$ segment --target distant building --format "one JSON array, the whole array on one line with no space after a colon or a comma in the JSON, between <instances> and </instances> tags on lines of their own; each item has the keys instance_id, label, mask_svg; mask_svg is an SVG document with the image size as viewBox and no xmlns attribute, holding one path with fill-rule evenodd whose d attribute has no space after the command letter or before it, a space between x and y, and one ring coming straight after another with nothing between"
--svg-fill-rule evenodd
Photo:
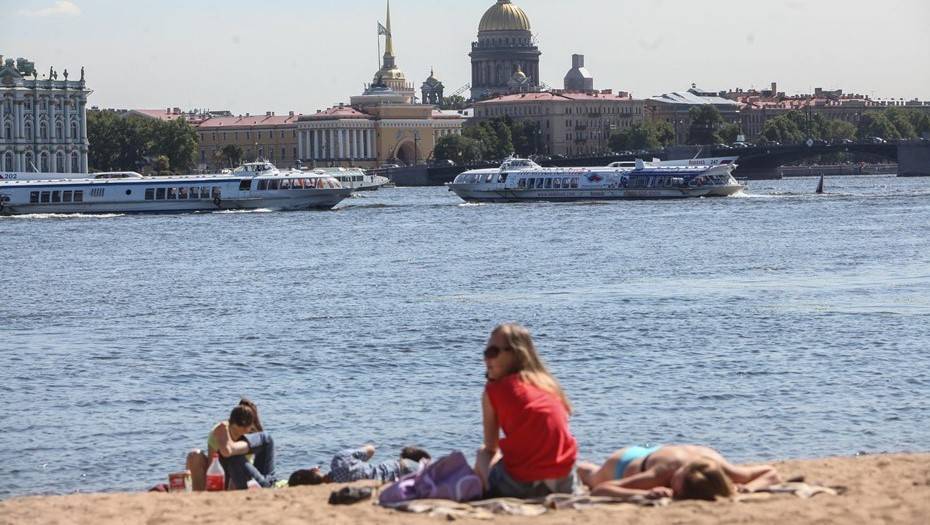
<instances>
[{"instance_id":1,"label":"distant building","mask_svg":"<svg viewBox=\"0 0 930 525\"><path fill-rule=\"evenodd\" d=\"M204 171L214 171L228 167L228 162L223 153L223 148L232 145L238 146L242 151L242 162L265 159L282 168L294 167L299 157L297 147L297 123L300 116L290 111L288 115L276 115L272 112L268 112L263 115L227 116L210 118L196 124L199 144L198 168Z\"/></svg>"},{"instance_id":2,"label":"distant building","mask_svg":"<svg viewBox=\"0 0 930 525\"><path fill-rule=\"evenodd\" d=\"M628 129L632 124L643 120L644 101L633 99L629 93L621 92L614 94L610 89L597 92L564 92L560 91L527 93L506 95L478 102L474 107L474 120L479 121L507 117L516 122L531 122L537 125L540 133L538 150L540 154L579 155L608 153L608 139L613 132Z\"/></svg>"},{"instance_id":3,"label":"distant building","mask_svg":"<svg viewBox=\"0 0 930 525\"><path fill-rule=\"evenodd\" d=\"M788 95L777 90L777 84L773 82L768 90L745 90L737 88L721 94L725 98L732 100L740 105L740 120L742 132L751 140L760 136L767 120L792 111L799 111L812 116L819 115L828 120L841 120L857 126L862 115L867 112L892 107L901 107L930 113L930 102L916 100L876 100L861 94L844 93L842 89L830 90L816 88L813 94Z\"/></svg>"},{"instance_id":4,"label":"distant building","mask_svg":"<svg viewBox=\"0 0 930 525\"><path fill-rule=\"evenodd\" d=\"M538 91L540 87L539 66L539 58L541 54L532 35L530 21L524 11L509 0L500 0L487 10L480 21L477 41L473 42L470 55L472 64L471 99L477 100L515 92Z\"/></svg>"},{"instance_id":5,"label":"distant building","mask_svg":"<svg viewBox=\"0 0 930 525\"><path fill-rule=\"evenodd\" d=\"M86 173L88 169L88 144L86 124L86 110L87 96L93 91L87 90L82 67L79 80L70 80L67 69L60 74L50 67L48 76L40 78L32 62L24 59L5 59L0 54L0 145L0 169L7 171L31 171L73 173Z\"/></svg>"},{"instance_id":6,"label":"distant building","mask_svg":"<svg viewBox=\"0 0 930 525\"><path fill-rule=\"evenodd\" d=\"M594 77L585 67L584 55L578 54L572 54L572 69L564 76L564 91L585 92L594 92Z\"/></svg>"},{"instance_id":7,"label":"distant building","mask_svg":"<svg viewBox=\"0 0 930 525\"><path fill-rule=\"evenodd\" d=\"M721 97L719 93L702 90L693 85L690 90L679 92L673 92L649 98L645 102L646 117L655 121L665 121L671 124L675 132L677 144L683 144L687 142L691 125L690 112L691 108L710 105L716 107L725 121L731 123L740 123L740 104L735 101Z\"/></svg>"},{"instance_id":8,"label":"distant building","mask_svg":"<svg viewBox=\"0 0 930 525\"><path fill-rule=\"evenodd\" d=\"M432 73L421 87L424 104L416 103L412 87L396 64L390 20L390 9L388 8L384 62L373 83L367 86L361 95L351 96L349 104L341 103L311 115L300 116L297 126L297 155L305 166L347 166L371 168L387 163L411 165L425 163L431 156L437 140L445 135L460 134L465 115L452 111L439 111L432 102L441 103L444 86Z\"/></svg>"},{"instance_id":9,"label":"distant building","mask_svg":"<svg viewBox=\"0 0 930 525\"><path fill-rule=\"evenodd\" d=\"M385 48L382 66L375 74L371 85L366 87L385 86L405 98L405 102L409 103L413 103L416 96L413 85L407 82L406 77L402 70L397 66L394 48L391 21L390 5L388 0L386 19L386 28L384 28L385 40Z\"/></svg>"},{"instance_id":10,"label":"distant building","mask_svg":"<svg viewBox=\"0 0 930 525\"><path fill-rule=\"evenodd\" d=\"M443 83L435 77L435 72L431 70L430 75L424 82L421 87L421 101L423 104L440 105L443 103L444 87Z\"/></svg>"},{"instance_id":11,"label":"distant building","mask_svg":"<svg viewBox=\"0 0 930 525\"><path fill-rule=\"evenodd\" d=\"M127 111L126 114L132 116L138 116L155 119L168 122L178 120L182 118L192 125L196 126L203 122L212 118L225 117L233 117L231 111L203 111L199 110L183 111L179 108L175 107L174 108L158 109L132 109Z\"/></svg>"}]
</instances>

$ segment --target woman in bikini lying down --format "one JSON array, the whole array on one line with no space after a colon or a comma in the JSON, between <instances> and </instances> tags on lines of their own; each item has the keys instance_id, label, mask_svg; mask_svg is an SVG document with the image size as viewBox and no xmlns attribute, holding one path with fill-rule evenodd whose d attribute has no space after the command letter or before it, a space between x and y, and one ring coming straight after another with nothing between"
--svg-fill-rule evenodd
<instances>
[{"instance_id":1,"label":"woman in bikini lying down","mask_svg":"<svg viewBox=\"0 0 930 525\"><path fill-rule=\"evenodd\" d=\"M600 466L589 463L580 463L577 468L580 479L591 491L591 495L619 497L641 495L652 498L671 497L678 499L691 499L714 500L718 497L730 497L736 492L750 492L779 483L781 479L774 467L766 465L756 466L732 465L718 452L708 447L693 445L667 445L649 448L635 446L621 449L614 453Z\"/></svg>"}]
</instances>

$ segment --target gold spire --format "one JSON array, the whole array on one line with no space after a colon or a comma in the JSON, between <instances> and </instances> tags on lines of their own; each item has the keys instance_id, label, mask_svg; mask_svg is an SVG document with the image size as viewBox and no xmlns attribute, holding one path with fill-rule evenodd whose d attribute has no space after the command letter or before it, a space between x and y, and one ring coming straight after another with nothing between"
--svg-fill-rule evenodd
<instances>
[{"instance_id":1,"label":"gold spire","mask_svg":"<svg viewBox=\"0 0 930 525\"><path fill-rule=\"evenodd\" d=\"M384 58L395 58L393 44L391 21L390 10L390 0L387 0L386 31L385 49Z\"/></svg>"}]
</instances>

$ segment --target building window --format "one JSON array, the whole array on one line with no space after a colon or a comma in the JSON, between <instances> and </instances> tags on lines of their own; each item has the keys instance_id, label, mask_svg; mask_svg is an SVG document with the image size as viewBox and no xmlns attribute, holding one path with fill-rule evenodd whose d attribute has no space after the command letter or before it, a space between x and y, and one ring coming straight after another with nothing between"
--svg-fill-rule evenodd
<instances>
[{"instance_id":1,"label":"building window","mask_svg":"<svg viewBox=\"0 0 930 525\"><path fill-rule=\"evenodd\" d=\"M78 137L78 126L77 122L72 122L70 126L71 136L72 139L77 139Z\"/></svg>"},{"instance_id":2,"label":"building window","mask_svg":"<svg viewBox=\"0 0 930 525\"><path fill-rule=\"evenodd\" d=\"M13 138L12 133L12 128L10 123L6 123L4 126L4 134L2 138L11 139Z\"/></svg>"},{"instance_id":3,"label":"building window","mask_svg":"<svg viewBox=\"0 0 930 525\"><path fill-rule=\"evenodd\" d=\"M63 126L61 122L57 122L55 126L56 130L56 139L63 139Z\"/></svg>"},{"instance_id":4,"label":"building window","mask_svg":"<svg viewBox=\"0 0 930 525\"><path fill-rule=\"evenodd\" d=\"M13 165L13 154L9 152L4 156L4 170L7 171L12 171L14 170Z\"/></svg>"},{"instance_id":5,"label":"building window","mask_svg":"<svg viewBox=\"0 0 930 525\"><path fill-rule=\"evenodd\" d=\"M41 123L40 126L40 139L44 140L48 138L48 132L47 127L45 123Z\"/></svg>"},{"instance_id":6,"label":"building window","mask_svg":"<svg viewBox=\"0 0 930 525\"><path fill-rule=\"evenodd\" d=\"M47 174L50 170L48 154L43 152L40 156L40 171Z\"/></svg>"},{"instance_id":7,"label":"building window","mask_svg":"<svg viewBox=\"0 0 930 525\"><path fill-rule=\"evenodd\" d=\"M33 139L33 128L31 123L27 122L24 126L24 128L26 139L31 140Z\"/></svg>"},{"instance_id":8,"label":"building window","mask_svg":"<svg viewBox=\"0 0 930 525\"><path fill-rule=\"evenodd\" d=\"M64 153L60 152L56 154L56 168L58 173L65 173L65 158Z\"/></svg>"},{"instance_id":9,"label":"building window","mask_svg":"<svg viewBox=\"0 0 930 525\"><path fill-rule=\"evenodd\" d=\"M81 171L79 165L79 156L76 152L71 154L71 172L73 173L77 173Z\"/></svg>"}]
</instances>

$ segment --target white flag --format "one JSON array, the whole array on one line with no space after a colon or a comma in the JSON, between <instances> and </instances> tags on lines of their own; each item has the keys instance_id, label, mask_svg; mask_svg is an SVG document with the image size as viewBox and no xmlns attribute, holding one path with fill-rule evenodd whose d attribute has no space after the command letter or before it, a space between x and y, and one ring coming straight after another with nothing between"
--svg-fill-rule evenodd
<instances>
[{"instance_id":1,"label":"white flag","mask_svg":"<svg viewBox=\"0 0 930 525\"><path fill-rule=\"evenodd\" d=\"M378 23L378 35L385 35L390 36L390 33L386 27L379 22Z\"/></svg>"}]
</instances>

